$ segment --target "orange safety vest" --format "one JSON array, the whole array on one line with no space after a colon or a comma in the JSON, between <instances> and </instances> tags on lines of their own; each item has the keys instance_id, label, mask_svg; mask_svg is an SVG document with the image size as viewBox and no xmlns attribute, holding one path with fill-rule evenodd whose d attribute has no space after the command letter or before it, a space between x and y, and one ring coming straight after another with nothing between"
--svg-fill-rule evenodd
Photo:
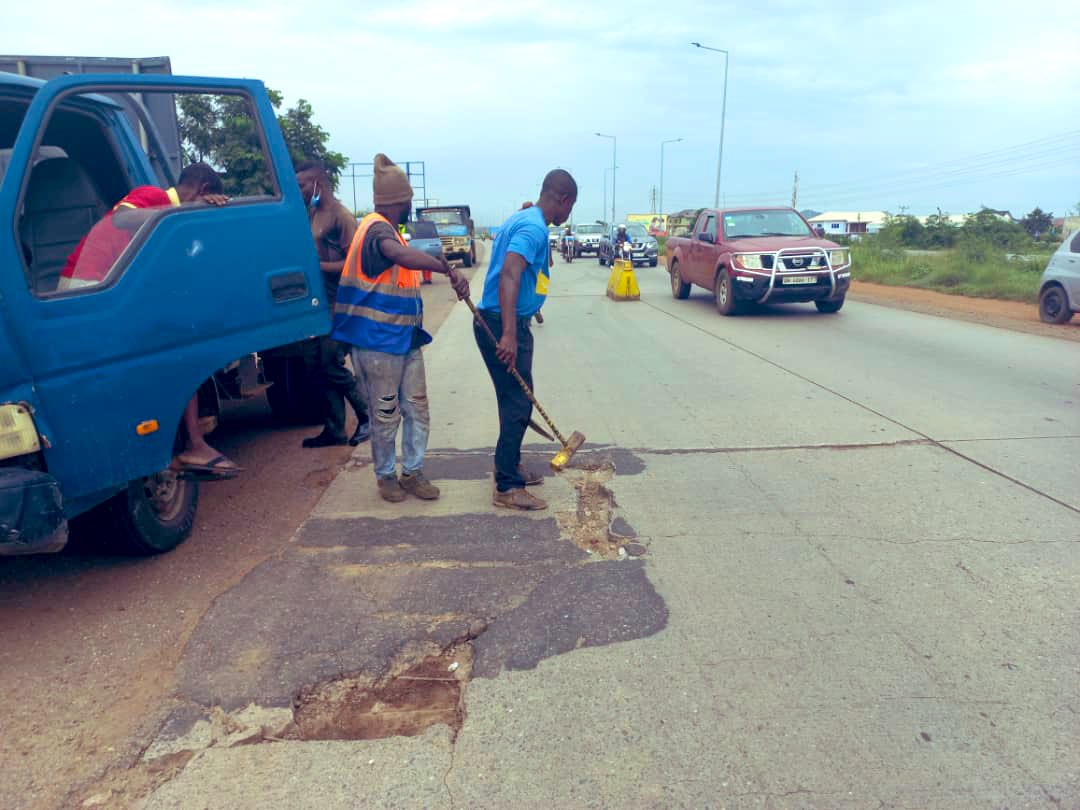
<instances>
[{"instance_id":1,"label":"orange safety vest","mask_svg":"<svg viewBox=\"0 0 1080 810\"><path fill-rule=\"evenodd\" d=\"M333 338L361 349L400 355L408 354L412 347L415 332L422 324L422 300L420 292L421 272L396 265L392 266L373 279L362 271L362 258L364 239L371 226L379 222L392 226L387 218L373 212L362 219L351 243L342 272L333 314ZM401 245L407 245L402 235L393 229Z\"/></svg>"}]
</instances>

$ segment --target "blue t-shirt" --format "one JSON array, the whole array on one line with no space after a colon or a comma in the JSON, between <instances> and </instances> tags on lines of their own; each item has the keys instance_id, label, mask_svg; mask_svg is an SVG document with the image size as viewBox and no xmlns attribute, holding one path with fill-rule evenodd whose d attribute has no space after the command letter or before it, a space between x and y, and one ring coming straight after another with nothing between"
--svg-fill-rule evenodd
<instances>
[{"instance_id":1,"label":"blue t-shirt","mask_svg":"<svg viewBox=\"0 0 1080 810\"><path fill-rule=\"evenodd\" d=\"M493 245L480 308L489 311L500 312L499 297L499 281L507 253L512 252L522 256L526 261L526 268L522 271L517 306L517 317L530 317L540 310L547 296L550 281L548 233L543 211L535 205L511 215L499 231Z\"/></svg>"}]
</instances>

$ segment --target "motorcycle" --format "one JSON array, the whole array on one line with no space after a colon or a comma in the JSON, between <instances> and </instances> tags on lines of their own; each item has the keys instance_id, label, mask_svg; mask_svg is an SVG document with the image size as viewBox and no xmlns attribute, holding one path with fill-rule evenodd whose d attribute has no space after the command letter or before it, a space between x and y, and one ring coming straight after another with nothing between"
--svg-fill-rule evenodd
<instances>
[{"instance_id":1,"label":"motorcycle","mask_svg":"<svg viewBox=\"0 0 1080 810\"><path fill-rule=\"evenodd\" d=\"M576 246L574 236L564 236L561 241L561 250L562 256L567 263L572 263L574 257L576 252Z\"/></svg>"}]
</instances>

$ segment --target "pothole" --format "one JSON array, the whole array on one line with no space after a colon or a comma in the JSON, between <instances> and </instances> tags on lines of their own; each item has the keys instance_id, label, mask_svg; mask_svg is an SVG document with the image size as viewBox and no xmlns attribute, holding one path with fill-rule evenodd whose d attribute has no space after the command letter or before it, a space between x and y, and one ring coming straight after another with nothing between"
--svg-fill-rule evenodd
<instances>
[{"instance_id":1,"label":"pothole","mask_svg":"<svg viewBox=\"0 0 1080 810\"><path fill-rule=\"evenodd\" d=\"M556 517L562 531L578 547L604 559L614 559L625 558L629 553L622 544L628 539L612 532L611 527L615 502L613 494L605 485L614 476L614 467L609 463L598 465L588 465L573 471L572 483L577 493L577 505L574 511L558 513Z\"/></svg>"},{"instance_id":2,"label":"pothole","mask_svg":"<svg viewBox=\"0 0 1080 810\"><path fill-rule=\"evenodd\" d=\"M462 726L465 715L463 694L472 669L472 648L464 642L438 655L430 656L395 675L374 682L358 677L347 677L316 685L302 692L294 702L293 729L297 738L303 740L369 740L400 736L418 736L436 724L447 724L455 738Z\"/></svg>"}]
</instances>

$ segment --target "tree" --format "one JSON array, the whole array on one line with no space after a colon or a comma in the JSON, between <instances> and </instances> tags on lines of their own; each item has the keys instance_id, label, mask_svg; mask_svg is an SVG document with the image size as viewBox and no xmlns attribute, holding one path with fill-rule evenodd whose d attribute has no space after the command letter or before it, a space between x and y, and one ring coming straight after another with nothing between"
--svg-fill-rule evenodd
<instances>
[{"instance_id":1,"label":"tree","mask_svg":"<svg viewBox=\"0 0 1080 810\"><path fill-rule=\"evenodd\" d=\"M961 236L964 241L977 241L987 243L996 248L1008 250L1021 248L1028 243L1028 236L1024 228L1011 220L1007 220L991 209L984 208L975 214L969 215L961 229Z\"/></svg>"},{"instance_id":2,"label":"tree","mask_svg":"<svg viewBox=\"0 0 1080 810\"><path fill-rule=\"evenodd\" d=\"M178 120L185 163L207 162L221 173L226 193L233 196L248 196L272 193L274 185L268 168L254 111L249 100L244 96L186 93L178 96ZM313 110L306 100L300 99L296 106L277 116L292 160L297 163L311 158L324 161L336 187L338 176L348 161L346 157L326 147L330 135L313 121ZM278 111L283 101L282 94L268 88L268 95L274 109Z\"/></svg>"},{"instance_id":3,"label":"tree","mask_svg":"<svg viewBox=\"0 0 1080 810\"><path fill-rule=\"evenodd\" d=\"M1053 227L1053 217L1052 213L1045 213L1037 206L1021 220L1020 224L1033 239L1037 239L1051 232Z\"/></svg>"},{"instance_id":4,"label":"tree","mask_svg":"<svg viewBox=\"0 0 1080 810\"><path fill-rule=\"evenodd\" d=\"M323 162L330 174L336 188L339 175L347 163L346 155L327 149L329 134L320 126L313 121L313 111L310 103L300 98L297 105L278 117L280 125L294 163L315 159Z\"/></svg>"}]
</instances>

